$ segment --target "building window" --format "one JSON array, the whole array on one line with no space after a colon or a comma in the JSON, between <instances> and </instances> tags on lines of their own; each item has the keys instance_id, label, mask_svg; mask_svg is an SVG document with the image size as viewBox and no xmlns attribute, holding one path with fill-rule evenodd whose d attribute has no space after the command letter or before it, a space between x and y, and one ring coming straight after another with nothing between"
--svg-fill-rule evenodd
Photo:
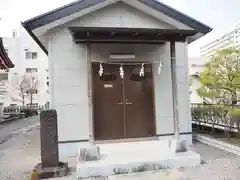
<instances>
[{"instance_id":1,"label":"building window","mask_svg":"<svg viewBox=\"0 0 240 180\"><path fill-rule=\"evenodd\" d=\"M8 56L8 49L5 49L5 52Z\"/></svg>"},{"instance_id":2,"label":"building window","mask_svg":"<svg viewBox=\"0 0 240 180\"><path fill-rule=\"evenodd\" d=\"M26 55L26 59L37 59L37 52L28 52L27 50Z\"/></svg>"},{"instance_id":3,"label":"building window","mask_svg":"<svg viewBox=\"0 0 240 180\"><path fill-rule=\"evenodd\" d=\"M36 109L37 111L38 107L38 103L34 103L30 104L27 104L27 108L34 109Z\"/></svg>"},{"instance_id":4,"label":"building window","mask_svg":"<svg viewBox=\"0 0 240 180\"><path fill-rule=\"evenodd\" d=\"M204 67L204 65L198 64L193 64L190 66L195 67Z\"/></svg>"},{"instance_id":5,"label":"building window","mask_svg":"<svg viewBox=\"0 0 240 180\"><path fill-rule=\"evenodd\" d=\"M38 72L38 69L36 68L26 68L26 72L29 73L34 73Z\"/></svg>"},{"instance_id":6,"label":"building window","mask_svg":"<svg viewBox=\"0 0 240 180\"><path fill-rule=\"evenodd\" d=\"M37 94L38 92L38 90L36 89L29 89L28 91L27 89L27 94Z\"/></svg>"}]
</instances>

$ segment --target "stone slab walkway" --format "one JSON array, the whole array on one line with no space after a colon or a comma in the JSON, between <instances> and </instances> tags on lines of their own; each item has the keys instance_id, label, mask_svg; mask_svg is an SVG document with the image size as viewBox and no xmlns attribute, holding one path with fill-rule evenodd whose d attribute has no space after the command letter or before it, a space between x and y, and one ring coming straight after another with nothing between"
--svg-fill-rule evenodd
<instances>
[{"instance_id":1,"label":"stone slab walkway","mask_svg":"<svg viewBox=\"0 0 240 180\"><path fill-rule=\"evenodd\" d=\"M167 169L169 170L156 171L142 172L130 174L124 175L118 175L106 177L97 177L93 178L83 179L81 180L188 180L188 178L180 171L176 169ZM60 178L55 178L49 180L76 180L75 174L72 174L71 176Z\"/></svg>"}]
</instances>

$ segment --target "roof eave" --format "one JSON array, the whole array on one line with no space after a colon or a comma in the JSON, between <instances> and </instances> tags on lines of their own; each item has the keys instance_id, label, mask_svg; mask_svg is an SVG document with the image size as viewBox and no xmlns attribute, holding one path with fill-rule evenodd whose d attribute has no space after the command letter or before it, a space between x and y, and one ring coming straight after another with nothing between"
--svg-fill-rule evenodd
<instances>
[{"instance_id":1,"label":"roof eave","mask_svg":"<svg viewBox=\"0 0 240 180\"><path fill-rule=\"evenodd\" d=\"M76 1L54 10L43 14L39 16L32 18L24 22L22 22L22 25L26 30L29 34L36 42L44 52L48 55L48 52L44 45L42 44L38 38L33 32L33 30L37 29L45 25L67 16L80 10L105 2L107 0L79 0L81 1ZM160 2L156 0L136 0L151 8L161 12L174 19L184 24L197 31L198 32L198 36L193 36L189 38L188 42L189 44L193 42L212 31L212 28L200 22L195 19L188 16L171 7Z\"/></svg>"},{"instance_id":2,"label":"roof eave","mask_svg":"<svg viewBox=\"0 0 240 180\"><path fill-rule=\"evenodd\" d=\"M189 44L190 44L195 41L203 37L207 34L212 31L212 28L211 28L208 33L202 34L204 33L198 33L194 36L189 37L187 41L188 43Z\"/></svg>"},{"instance_id":3,"label":"roof eave","mask_svg":"<svg viewBox=\"0 0 240 180\"><path fill-rule=\"evenodd\" d=\"M5 49L3 43L2 38L0 38L0 56L1 64L2 68L0 69L6 69L13 68L15 67L11 60L9 58L6 52L5 53Z\"/></svg>"},{"instance_id":4,"label":"roof eave","mask_svg":"<svg viewBox=\"0 0 240 180\"><path fill-rule=\"evenodd\" d=\"M21 23L24 28L28 33L34 40L39 46L46 54L47 55L48 55L48 51L41 42L38 38L32 31L32 29L31 31L28 27L28 23L30 22L26 21L25 22L21 22Z\"/></svg>"}]
</instances>

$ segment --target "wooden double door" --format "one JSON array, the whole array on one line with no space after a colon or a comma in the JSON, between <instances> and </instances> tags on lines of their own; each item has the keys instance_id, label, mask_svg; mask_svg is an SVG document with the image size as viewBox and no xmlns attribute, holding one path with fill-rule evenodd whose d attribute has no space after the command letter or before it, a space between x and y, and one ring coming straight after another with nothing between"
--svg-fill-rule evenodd
<instances>
[{"instance_id":1,"label":"wooden double door","mask_svg":"<svg viewBox=\"0 0 240 180\"><path fill-rule=\"evenodd\" d=\"M117 139L136 138L151 137L155 135L155 122L153 94L153 86L152 69L151 65L145 66L145 73L143 77L139 76L141 66L127 65L123 66L124 74L123 78L120 77L120 66L118 65L103 64L104 72L102 76L99 76L99 64L92 64L93 74L93 100L94 134L95 140L110 140Z\"/></svg>"}]
</instances>

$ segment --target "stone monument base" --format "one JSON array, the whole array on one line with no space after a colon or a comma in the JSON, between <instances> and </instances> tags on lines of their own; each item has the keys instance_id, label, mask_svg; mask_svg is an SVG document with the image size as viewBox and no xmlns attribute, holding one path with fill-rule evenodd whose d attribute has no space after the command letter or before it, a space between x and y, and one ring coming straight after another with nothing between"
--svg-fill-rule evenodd
<instances>
[{"instance_id":1,"label":"stone monument base","mask_svg":"<svg viewBox=\"0 0 240 180\"><path fill-rule=\"evenodd\" d=\"M70 172L69 171L68 163L59 162L58 166L56 167L52 167L44 168L42 167L42 163L37 164L34 168L33 173L33 174L37 174L38 178L41 179L53 178L57 177L61 177L68 176L66 175Z\"/></svg>"}]
</instances>

